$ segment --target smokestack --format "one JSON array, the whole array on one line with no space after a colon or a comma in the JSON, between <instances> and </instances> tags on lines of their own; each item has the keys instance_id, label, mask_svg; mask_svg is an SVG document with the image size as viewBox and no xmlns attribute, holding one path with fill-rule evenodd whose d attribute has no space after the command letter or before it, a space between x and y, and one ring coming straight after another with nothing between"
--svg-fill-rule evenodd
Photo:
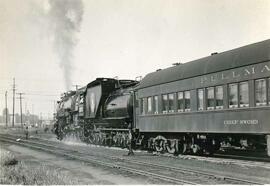
<instances>
[{"instance_id":1,"label":"smokestack","mask_svg":"<svg viewBox=\"0 0 270 186\"><path fill-rule=\"evenodd\" d=\"M53 39L54 49L59 58L59 62L60 66L63 70L64 77L65 81L65 86L68 91L71 87L72 83L72 70L73 56L73 52L78 40L77 41L76 35L80 30L82 20L83 12L83 5L82 0L49 0L49 9L48 13L49 19L49 28L52 33Z\"/></svg>"}]
</instances>

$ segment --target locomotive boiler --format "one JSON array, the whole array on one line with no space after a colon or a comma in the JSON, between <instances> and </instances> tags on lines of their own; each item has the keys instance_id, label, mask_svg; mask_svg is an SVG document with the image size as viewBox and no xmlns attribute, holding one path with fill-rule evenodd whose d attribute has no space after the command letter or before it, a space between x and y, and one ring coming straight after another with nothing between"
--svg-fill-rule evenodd
<instances>
[{"instance_id":1,"label":"locomotive boiler","mask_svg":"<svg viewBox=\"0 0 270 186\"><path fill-rule=\"evenodd\" d=\"M128 126L132 124L133 118L132 111L133 107L132 100L131 88L139 82L131 80L121 80L106 78L97 78L96 80L88 84L85 93L85 111L84 116L85 120L84 129L84 134L85 140L91 143L98 144L103 144L120 146L126 144L128 139Z\"/></svg>"}]
</instances>

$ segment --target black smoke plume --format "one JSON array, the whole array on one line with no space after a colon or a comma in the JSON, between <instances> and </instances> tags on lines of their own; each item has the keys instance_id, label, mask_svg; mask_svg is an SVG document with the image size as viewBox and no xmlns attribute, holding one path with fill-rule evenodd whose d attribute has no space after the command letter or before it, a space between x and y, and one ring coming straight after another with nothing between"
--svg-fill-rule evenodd
<instances>
[{"instance_id":1,"label":"black smoke plume","mask_svg":"<svg viewBox=\"0 0 270 186\"><path fill-rule=\"evenodd\" d=\"M82 0L49 0L49 5L50 7L48 13L49 19L50 31L53 37L54 49L59 57L60 62L60 66L63 70L66 88L68 91L71 87L72 81L72 69L73 55L74 47L76 46L77 42L76 34L80 31L81 21L82 23L83 9L83 4Z\"/></svg>"}]
</instances>

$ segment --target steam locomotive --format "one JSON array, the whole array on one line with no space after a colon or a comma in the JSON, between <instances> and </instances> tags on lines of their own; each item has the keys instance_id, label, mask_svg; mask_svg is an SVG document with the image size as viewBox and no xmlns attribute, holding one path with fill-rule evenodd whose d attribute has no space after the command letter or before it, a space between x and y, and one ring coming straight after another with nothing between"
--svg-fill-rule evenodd
<instances>
[{"instance_id":1,"label":"steam locomotive","mask_svg":"<svg viewBox=\"0 0 270 186\"><path fill-rule=\"evenodd\" d=\"M139 83L138 81L130 80L120 80L109 78L97 78L97 79L76 91L66 92L58 103L55 127L55 132L60 140L61 139L68 135L74 135L84 141L91 143L103 145L114 145L126 147L129 141L128 138L128 127L131 127L133 120L133 99L132 88Z\"/></svg>"},{"instance_id":2,"label":"steam locomotive","mask_svg":"<svg viewBox=\"0 0 270 186\"><path fill-rule=\"evenodd\" d=\"M133 148L142 148L162 152L168 152L174 154L183 154L187 153L200 154L210 154L225 146L231 146L259 151L265 149L270 156L270 39L221 53L215 53L210 56L183 64L176 64L172 67L147 74L141 81L127 80L120 80L108 78L98 78L79 90L66 93L59 102L56 117L55 132L60 140L67 135L75 135L89 143L112 146L127 147L128 143L133 143ZM132 137L130 141L130 130Z\"/></svg>"}]
</instances>

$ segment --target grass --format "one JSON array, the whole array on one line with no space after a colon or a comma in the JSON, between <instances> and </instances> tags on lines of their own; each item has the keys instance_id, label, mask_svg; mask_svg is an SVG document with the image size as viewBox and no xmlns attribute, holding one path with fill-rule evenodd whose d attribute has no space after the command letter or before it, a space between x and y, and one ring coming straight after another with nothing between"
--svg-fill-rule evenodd
<instances>
[{"instance_id":1,"label":"grass","mask_svg":"<svg viewBox=\"0 0 270 186\"><path fill-rule=\"evenodd\" d=\"M2 148L0 148L0 184L11 184L13 185L17 184L24 185L67 185L76 184L75 180L71 180L71 176L68 175L63 172L60 171L52 168L43 164L37 165L39 166L34 165L26 164L28 163L18 161L12 153Z\"/></svg>"},{"instance_id":2,"label":"grass","mask_svg":"<svg viewBox=\"0 0 270 186\"><path fill-rule=\"evenodd\" d=\"M3 149L1 149L0 154L0 163L1 167L5 166L16 165L18 162L14 155L10 152Z\"/></svg>"}]
</instances>

